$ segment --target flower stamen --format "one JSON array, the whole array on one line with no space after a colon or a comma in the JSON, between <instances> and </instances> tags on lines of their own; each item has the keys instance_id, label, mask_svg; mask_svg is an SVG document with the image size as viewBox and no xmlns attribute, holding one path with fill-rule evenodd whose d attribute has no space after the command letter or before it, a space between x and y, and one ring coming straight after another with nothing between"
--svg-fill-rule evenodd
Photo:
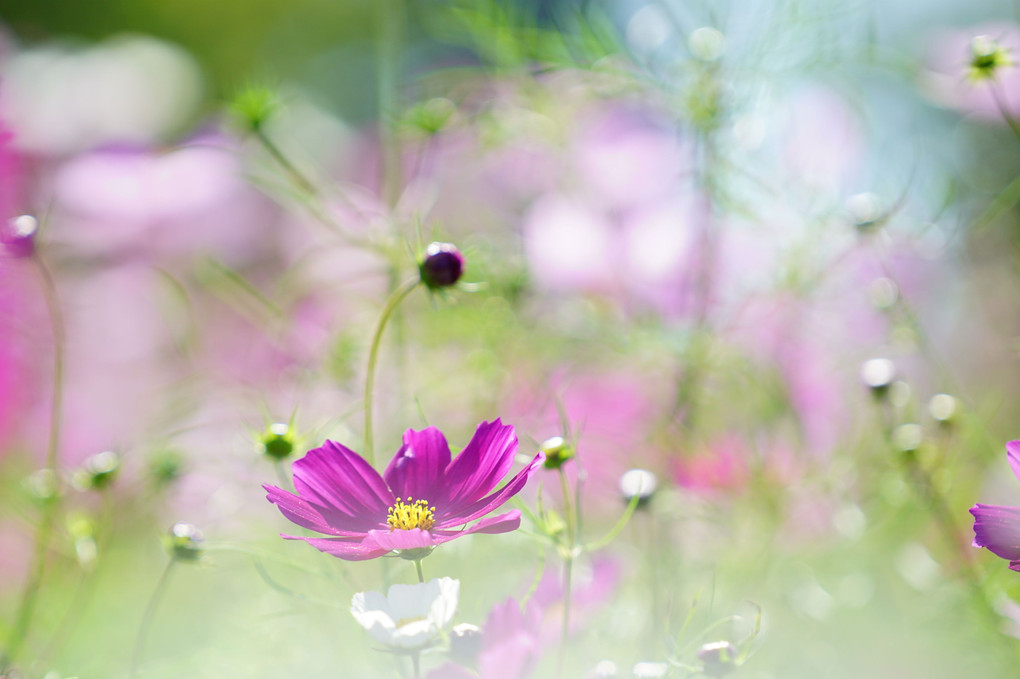
<instances>
[{"instance_id":1,"label":"flower stamen","mask_svg":"<svg viewBox=\"0 0 1020 679\"><path fill-rule=\"evenodd\" d=\"M435 507L430 507L426 500L420 500L414 501L412 497L407 497L406 501L398 498L392 507L388 509L387 523L392 530L411 530L416 529L429 530L435 526Z\"/></svg>"}]
</instances>

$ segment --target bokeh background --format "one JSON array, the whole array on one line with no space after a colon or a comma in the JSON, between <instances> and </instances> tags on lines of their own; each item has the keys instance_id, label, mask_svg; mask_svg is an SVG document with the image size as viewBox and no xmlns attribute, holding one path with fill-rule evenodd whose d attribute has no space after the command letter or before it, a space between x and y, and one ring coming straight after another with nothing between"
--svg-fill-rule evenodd
<instances>
[{"instance_id":1,"label":"bokeh background","mask_svg":"<svg viewBox=\"0 0 1020 679\"><path fill-rule=\"evenodd\" d=\"M1020 505L1020 485L1006 461L1004 443L1017 436L1020 232L1020 71L1004 62L990 80L971 77L972 39L986 36L1020 59L1017 5L1005 2L663 1L247 0L204 2L0 0L0 213L38 218L34 256L0 258L0 649L19 639L9 676L52 679L130 677L152 677L409 677L407 662L375 650L347 611L353 593L415 578L408 561L345 563L277 535L294 530L265 499L261 483L289 484L289 462L329 437L360 451L367 351L386 296L417 272L417 260L431 240L455 242L467 260L463 285L438 295L416 290L386 328L375 399L377 460L385 463L406 428L438 425L458 451L480 421L499 417L516 426L524 459L550 437L563 436L578 454L563 467L584 520L574 571L574 627L561 639L564 503L557 471L543 469L517 501L527 515L518 533L461 538L426 559L426 575L461 579L458 621L479 625L506 598L535 601L543 624L525 631L528 666L505 677L722 676L697 652L704 643L728 640L741 652L731 676L765 679L805 677L1013 677L1020 652L1020 577L989 552L973 548L969 507L977 501ZM628 508L618 481L632 467L653 471L658 488L607 545L597 545ZM201 559L170 563L165 534L178 521L202 530ZM267 428L278 421L296 441L286 460L264 454ZM30 623L18 622L38 569L37 545L51 523ZM427 675L449 659L443 646L422 658ZM57 472L44 471L56 431ZM53 428L55 380L63 407Z\"/></svg>"}]
</instances>

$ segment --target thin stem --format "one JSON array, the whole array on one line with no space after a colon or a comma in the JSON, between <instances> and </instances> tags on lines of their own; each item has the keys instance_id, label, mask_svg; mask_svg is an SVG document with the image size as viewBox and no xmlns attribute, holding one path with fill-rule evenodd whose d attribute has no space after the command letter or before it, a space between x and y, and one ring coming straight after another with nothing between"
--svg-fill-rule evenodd
<instances>
[{"instance_id":1,"label":"thin stem","mask_svg":"<svg viewBox=\"0 0 1020 679\"><path fill-rule=\"evenodd\" d=\"M291 487L291 482L283 466L283 462L277 459L274 463L275 469L281 488L287 489Z\"/></svg>"},{"instance_id":2,"label":"thin stem","mask_svg":"<svg viewBox=\"0 0 1020 679\"><path fill-rule=\"evenodd\" d=\"M570 550L574 549L576 533L575 518L572 498L567 477L565 472L561 466L557 471L560 479L563 497L564 509L568 535L568 546Z\"/></svg>"},{"instance_id":3,"label":"thin stem","mask_svg":"<svg viewBox=\"0 0 1020 679\"><path fill-rule=\"evenodd\" d=\"M318 194L318 190L314 183L291 162L275 143L269 137L264 130L260 127L255 130L255 134L257 138L266 150L288 175L297 187L310 196L314 196Z\"/></svg>"},{"instance_id":4,"label":"thin stem","mask_svg":"<svg viewBox=\"0 0 1020 679\"><path fill-rule=\"evenodd\" d=\"M391 294L384 306L374 332L370 346L364 394L364 457L370 464L374 464L373 411L373 398L375 370L382 336L388 321L397 307L420 283L420 279L416 278L407 282Z\"/></svg>"},{"instance_id":5,"label":"thin stem","mask_svg":"<svg viewBox=\"0 0 1020 679\"><path fill-rule=\"evenodd\" d=\"M129 674L129 679L135 679L146 639L158 604L165 592L169 578L177 559L170 558L163 570L145 609L136 637L131 659Z\"/></svg>"},{"instance_id":6,"label":"thin stem","mask_svg":"<svg viewBox=\"0 0 1020 679\"><path fill-rule=\"evenodd\" d=\"M1002 117L1016 137L1020 140L1020 123L1009 110L1000 90L998 81L993 79L989 84L992 95L998 109Z\"/></svg>"},{"instance_id":7,"label":"thin stem","mask_svg":"<svg viewBox=\"0 0 1020 679\"><path fill-rule=\"evenodd\" d=\"M563 677L563 665L570 624L570 615L572 600L572 569L574 558L572 553L566 557L564 564L564 595L562 623L560 644L557 659L557 677Z\"/></svg>"},{"instance_id":8,"label":"thin stem","mask_svg":"<svg viewBox=\"0 0 1020 679\"><path fill-rule=\"evenodd\" d=\"M425 581L424 577L421 563L422 559L417 559L414 561L418 578L420 583L424 583Z\"/></svg>"},{"instance_id":9,"label":"thin stem","mask_svg":"<svg viewBox=\"0 0 1020 679\"><path fill-rule=\"evenodd\" d=\"M567 526L567 550L565 550L563 580L564 594L562 626L560 644L557 659L557 676L562 677L565 652L569 630L572 599L572 567L575 556L576 534L575 516L573 508L574 504L565 470L561 467L557 470L560 478L563 496L564 509Z\"/></svg>"},{"instance_id":10,"label":"thin stem","mask_svg":"<svg viewBox=\"0 0 1020 679\"><path fill-rule=\"evenodd\" d=\"M414 679L418 679L421 677L420 662L420 655L417 651L411 654L411 658L413 670L413 675Z\"/></svg>"},{"instance_id":11,"label":"thin stem","mask_svg":"<svg viewBox=\"0 0 1020 679\"><path fill-rule=\"evenodd\" d=\"M15 622L6 649L0 655L0 672L5 671L13 662L29 631L38 595L45 575L48 550L53 531L53 526L60 504L61 485L59 475L59 455L63 397L65 326L61 311L54 278L40 256L36 254L33 259L42 282L42 288L51 326L54 344L52 397L46 460L46 467L52 474L54 481L53 496L46 500L42 512L41 521L37 530L32 563L15 618Z\"/></svg>"}]
</instances>

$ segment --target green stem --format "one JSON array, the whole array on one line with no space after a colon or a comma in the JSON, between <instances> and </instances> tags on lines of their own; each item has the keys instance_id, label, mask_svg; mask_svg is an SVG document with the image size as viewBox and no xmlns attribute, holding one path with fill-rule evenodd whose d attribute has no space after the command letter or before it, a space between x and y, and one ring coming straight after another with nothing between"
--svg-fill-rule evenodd
<instances>
[{"instance_id":1,"label":"green stem","mask_svg":"<svg viewBox=\"0 0 1020 679\"><path fill-rule=\"evenodd\" d=\"M314 196L318 194L318 190L314 183L291 162L275 143L269 137L263 129L260 127L255 130L255 135L265 149L280 166L292 180L296 186L309 196Z\"/></svg>"},{"instance_id":2,"label":"green stem","mask_svg":"<svg viewBox=\"0 0 1020 679\"><path fill-rule=\"evenodd\" d=\"M177 560L171 557L168 561L161 574L144 612L136 637L132 653L128 679L135 679L146 639L158 604L165 592L169 577Z\"/></svg>"},{"instance_id":3,"label":"green stem","mask_svg":"<svg viewBox=\"0 0 1020 679\"><path fill-rule=\"evenodd\" d=\"M388 321L397 307L420 283L420 279L416 278L407 282L391 294L384 306L374 332L370 346L365 385L363 408L364 408L364 457L370 464L374 464L373 409L374 376L382 335Z\"/></svg>"},{"instance_id":4,"label":"green stem","mask_svg":"<svg viewBox=\"0 0 1020 679\"><path fill-rule=\"evenodd\" d=\"M425 581L424 577L421 563L421 559L417 559L414 561L418 578L420 583L424 583Z\"/></svg>"},{"instance_id":5,"label":"green stem","mask_svg":"<svg viewBox=\"0 0 1020 679\"><path fill-rule=\"evenodd\" d=\"M570 623L570 616L572 600L572 568L575 555L576 539L576 530L574 508L574 499L571 494L567 477L564 470L561 466L557 471L560 478L563 497L564 509L567 526L567 548L564 558L564 568L563 579L564 595L561 637L557 660L557 676L563 677L563 665Z\"/></svg>"},{"instance_id":6,"label":"green stem","mask_svg":"<svg viewBox=\"0 0 1020 679\"><path fill-rule=\"evenodd\" d=\"M565 472L561 466L557 471L561 482L561 486L563 497L565 520L567 525L568 543L569 550L573 550L576 542L575 521L574 511L572 498L567 477Z\"/></svg>"},{"instance_id":7,"label":"green stem","mask_svg":"<svg viewBox=\"0 0 1020 679\"><path fill-rule=\"evenodd\" d=\"M52 330L54 345L53 388L46 460L46 468L52 473L54 481L53 496L46 499L40 524L37 530L32 563L15 618L15 622L5 650L0 655L0 672L5 672L13 662L28 634L38 597L46 571L47 554L60 501L61 487L59 472L60 429L62 417L65 328L57 294L55 280L40 256L36 254L33 259L42 282L42 287Z\"/></svg>"},{"instance_id":8,"label":"green stem","mask_svg":"<svg viewBox=\"0 0 1020 679\"><path fill-rule=\"evenodd\" d=\"M421 677L420 662L420 654L417 652L413 652L411 656L413 671L413 675L414 679L418 679Z\"/></svg>"},{"instance_id":9,"label":"green stem","mask_svg":"<svg viewBox=\"0 0 1020 679\"><path fill-rule=\"evenodd\" d=\"M998 80L993 79L989 84L995 103L1003 119L1017 138L1020 139L1020 123L1008 108L1004 100L1000 89Z\"/></svg>"},{"instance_id":10,"label":"green stem","mask_svg":"<svg viewBox=\"0 0 1020 679\"><path fill-rule=\"evenodd\" d=\"M564 564L564 595L561 637L557 660L557 677L563 677L563 666L570 624L570 615L572 600L572 569L574 557L572 553L566 557Z\"/></svg>"}]
</instances>

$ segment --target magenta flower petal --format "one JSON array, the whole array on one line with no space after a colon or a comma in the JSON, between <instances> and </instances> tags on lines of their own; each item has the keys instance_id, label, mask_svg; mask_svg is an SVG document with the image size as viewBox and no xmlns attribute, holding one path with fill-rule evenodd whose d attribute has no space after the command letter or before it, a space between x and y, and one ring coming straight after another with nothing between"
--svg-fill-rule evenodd
<instances>
[{"instance_id":1,"label":"magenta flower petal","mask_svg":"<svg viewBox=\"0 0 1020 679\"><path fill-rule=\"evenodd\" d=\"M499 507L523 489L529 478L544 463L545 457L540 451L532 460L528 466L523 469L508 483L498 491L469 504L463 504L456 507L456 514L453 508L437 517L437 528L444 529L469 522L485 515Z\"/></svg>"},{"instance_id":2,"label":"magenta flower petal","mask_svg":"<svg viewBox=\"0 0 1020 679\"><path fill-rule=\"evenodd\" d=\"M1007 443L1006 446L1008 460L1016 477L1020 480L1020 440L1015 440Z\"/></svg>"},{"instance_id":3,"label":"magenta flower petal","mask_svg":"<svg viewBox=\"0 0 1020 679\"><path fill-rule=\"evenodd\" d=\"M296 524L307 529L337 536L351 536L363 534L356 527L356 520L351 517L345 517L339 512L327 512L330 518L326 518L321 511L306 501L292 494L277 487L269 485L262 485L267 492L267 499L276 505L287 519Z\"/></svg>"},{"instance_id":4,"label":"magenta flower petal","mask_svg":"<svg viewBox=\"0 0 1020 679\"><path fill-rule=\"evenodd\" d=\"M512 426L504 425L499 418L491 422L481 422L467 447L449 464L445 474L443 495L433 501L442 505L441 510L459 513L459 507L471 504L493 489L512 467L517 450L517 438Z\"/></svg>"},{"instance_id":5,"label":"magenta flower petal","mask_svg":"<svg viewBox=\"0 0 1020 679\"><path fill-rule=\"evenodd\" d=\"M442 544L463 535L475 533L496 534L511 532L519 528L521 520L521 513L518 509L511 512L483 519L467 528L458 531L450 530L441 530L433 532L432 539L434 545Z\"/></svg>"},{"instance_id":6,"label":"magenta flower petal","mask_svg":"<svg viewBox=\"0 0 1020 679\"><path fill-rule=\"evenodd\" d=\"M388 551L371 544L366 544L362 541L352 540L344 538L316 538L296 536L282 535L283 538L290 540L298 540L306 542L320 551L346 560L353 561L367 560L384 556Z\"/></svg>"},{"instance_id":7,"label":"magenta flower petal","mask_svg":"<svg viewBox=\"0 0 1020 679\"><path fill-rule=\"evenodd\" d=\"M975 536L973 542L974 546L987 548L999 557L1015 561L1020 560L1020 508L1004 506L977 504L969 510L975 519L974 526Z\"/></svg>"},{"instance_id":8,"label":"magenta flower petal","mask_svg":"<svg viewBox=\"0 0 1020 679\"><path fill-rule=\"evenodd\" d=\"M433 538L429 531L420 529L410 530L376 530L370 531L364 540L364 545L375 545L385 553L395 550L408 550L428 548L434 546Z\"/></svg>"},{"instance_id":9,"label":"magenta flower petal","mask_svg":"<svg viewBox=\"0 0 1020 679\"><path fill-rule=\"evenodd\" d=\"M421 431L409 429L405 432L403 439L404 444L387 467L383 477L385 481L397 497L434 498L440 493L440 482L446 469L451 463L451 453L447 442L441 431L434 427L429 427Z\"/></svg>"},{"instance_id":10,"label":"magenta flower petal","mask_svg":"<svg viewBox=\"0 0 1020 679\"><path fill-rule=\"evenodd\" d=\"M394 502L394 496L376 470L357 454L340 444L327 440L322 447L311 450L301 459L293 462L293 474L295 487L301 497L324 507L331 507L351 516L365 516L382 517L375 522L385 524L386 509Z\"/></svg>"}]
</instances>

